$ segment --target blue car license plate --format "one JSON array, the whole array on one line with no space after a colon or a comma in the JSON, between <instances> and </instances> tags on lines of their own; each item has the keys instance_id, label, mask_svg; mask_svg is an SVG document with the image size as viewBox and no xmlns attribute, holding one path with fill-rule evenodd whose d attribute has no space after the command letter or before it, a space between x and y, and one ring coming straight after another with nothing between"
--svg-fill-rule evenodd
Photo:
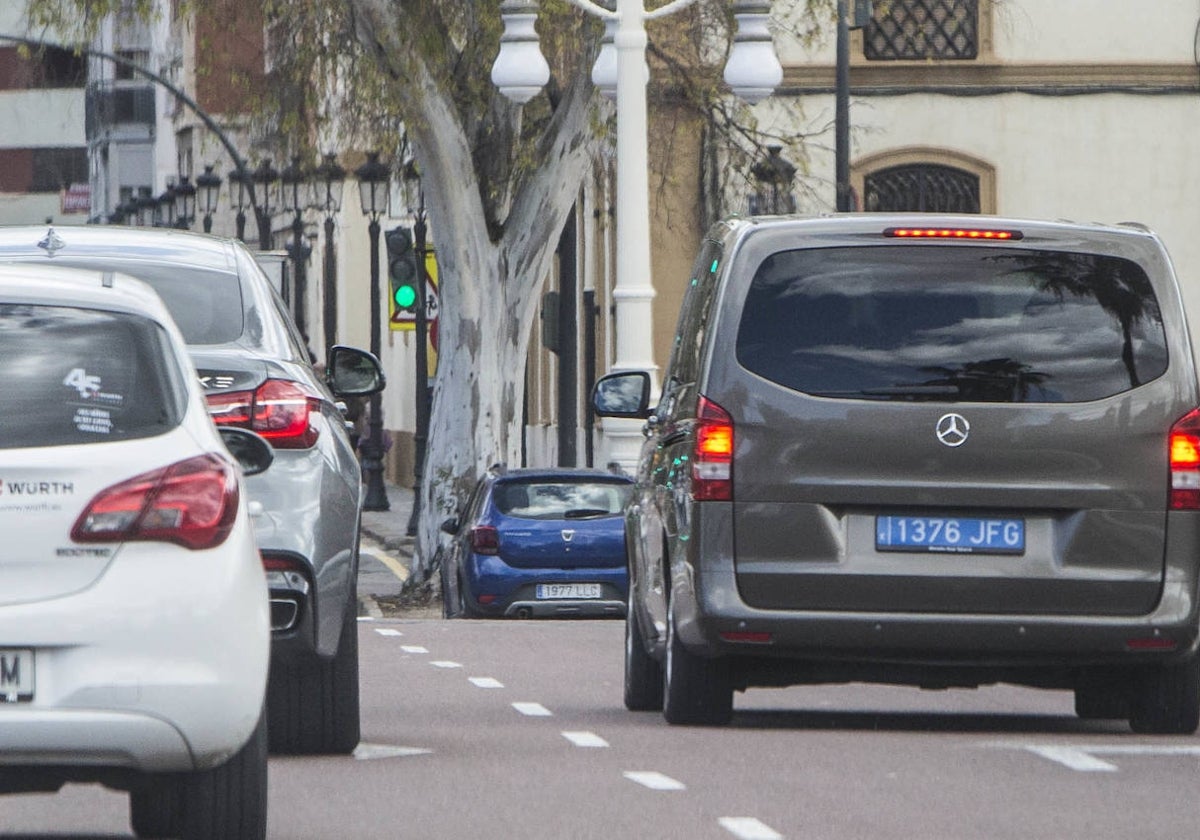
<instances>
[{"instance_id":1,"label":"blue car license plate","mask_svg":"<svg viewBox=\"0 0 1200 840\"><path fill-rule=\"evenodd\" d=\"M903 516L876 516L876 549L884 551L917 551L958 553L1023 554L1025 547L1025 524L1023 519L995 518L933 517Z\"/></svg>"}]
</instances>

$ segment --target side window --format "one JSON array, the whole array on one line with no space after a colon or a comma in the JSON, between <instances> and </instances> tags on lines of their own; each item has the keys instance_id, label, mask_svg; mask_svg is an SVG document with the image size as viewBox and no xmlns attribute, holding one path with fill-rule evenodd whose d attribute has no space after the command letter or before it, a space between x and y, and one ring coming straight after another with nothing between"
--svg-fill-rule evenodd
<instances>
[{"instance_id":1,"label":"side window","mask_svg":"<svg viewBox=\"0 0 1200 840\"><path fill-rule=\"evenodd\" d=\"M670 359L666 373L667 383L686 384L694 383L698 377L710 306L723 253L722 245L707 239L703 244L693 266L681 309Z\"/></svg>"}]
</instances>

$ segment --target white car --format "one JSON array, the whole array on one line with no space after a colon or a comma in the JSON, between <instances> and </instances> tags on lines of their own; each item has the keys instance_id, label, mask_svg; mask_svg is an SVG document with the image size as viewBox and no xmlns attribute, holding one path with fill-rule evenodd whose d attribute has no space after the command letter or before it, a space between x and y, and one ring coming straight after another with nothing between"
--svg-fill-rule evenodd
<instances>
[{"instance_id":1,"label":"white car","mask_svg":"<svg viewBox=\"0 0 1200 840\"><path fill-rule=\"evenodd\" d=\"M27 266L0 266L0 596L0 792L55 791L67 782L96 782L131 793L131 821L138 836L241 840L266 836L267 753L264 701L270 642L268 593L241 476L268 466L272 448L252 432L215 429L180 332L151 287L119 273Z\"/></svg>"}]
</instances>

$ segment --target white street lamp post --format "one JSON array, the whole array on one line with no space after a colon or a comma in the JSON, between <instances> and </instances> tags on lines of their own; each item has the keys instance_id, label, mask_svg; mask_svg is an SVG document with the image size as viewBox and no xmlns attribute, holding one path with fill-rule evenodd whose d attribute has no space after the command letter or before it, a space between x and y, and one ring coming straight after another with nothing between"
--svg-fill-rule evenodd
<instances>
[{"instance_id":1,"label":"white street lamp post","mask_svg":"<svg viewBox=\"0 0 1200 840\"><path fill-rule=\"evenodd\" d=\"M616 0L614 11L589 0L569 0L574 6L606 21L606 40L592 72L593 82L611 97L614 81L617 116L617 207L616 281L613 291L616 327L616 356L611 370L645 370L651 373L653 389L657 392L657 366L654 361L652 303L655 292L651 271L647 89L649 73L645 55L647 43L645 21L667 16L694 4L695 0L675 0L647 13L643 0ZM725 68L725 81L735 93L753 104L771 93L782 79L782 68L772 46L766 24L770 4L764 0L735 0L734 14L739 27ZM548 66L540 51L535 30L536 4L533 0L503 0L500 10L506 26L500 50L492 69L492 80L506 97L522 105L548 81ZM611 459L628 466L636 463L641 438L640 423L605 418L603 425Z\"/></svg>"}]
</instances>

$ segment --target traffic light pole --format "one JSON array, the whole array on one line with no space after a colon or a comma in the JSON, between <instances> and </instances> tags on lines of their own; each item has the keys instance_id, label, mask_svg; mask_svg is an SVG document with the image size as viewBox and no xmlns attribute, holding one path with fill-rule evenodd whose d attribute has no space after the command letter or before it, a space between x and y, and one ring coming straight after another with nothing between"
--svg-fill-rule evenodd
<instances>
[{"instance_id":1,"label":"traffic light pole","mask_svg":"<svg viewBox=\"0 0 1200 840\"><path fill-rule=\"evenodd\" d=\"M416 264L415 284L417 292L415 318L415 377L414 488L412 511L406 531L409 536L417 535L420 513L424 466L430 418L430 399L428 383L428 354L427 349L428 327L427 310L426 239L427 231L423 193L421 191L413 229Z\"/></svg>"},{"instance_id":2,"label":"traffic light pole","mask_svg":"<svg viewBox=\"0 0 1200 840\"><path fill-rule=\"evenodd\" d=\"M369 408L368 439L363 452L362 469L366 476L366 493L363 504L363 511L388 511L390 507L383 478L383 424L381 395L377 392L370 397ZM369 226L370 248L370 309L371 315L370 350L378 360L381 352L382 311L379 286L380 278L380 258L379 249L380 225L377 216L373 214Z\"/></svg>"}]
</instances>

